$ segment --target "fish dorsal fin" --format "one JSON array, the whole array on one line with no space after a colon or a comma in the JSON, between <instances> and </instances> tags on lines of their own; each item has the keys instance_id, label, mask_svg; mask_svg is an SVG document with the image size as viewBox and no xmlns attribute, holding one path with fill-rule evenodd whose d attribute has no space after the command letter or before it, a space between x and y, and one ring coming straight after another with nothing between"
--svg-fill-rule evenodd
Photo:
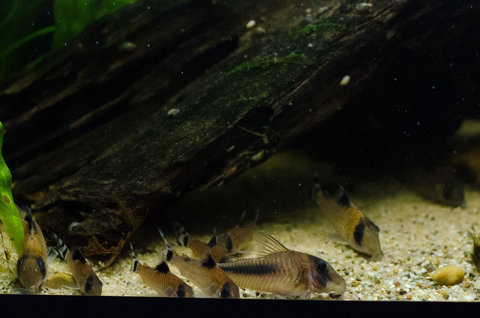
<instances>
[{"instance_id":1,"label":"fish dorsal fin","mask_svg":"<svg viewBox=\"0 0 480 318\"><path fill-rule=\"evenodd\" d=\"M169 268L165 261L164 261L160 263L155 267L155 269L156 271L161 273L166 274L169 272Z\"/></svg>"},{"instance_id":2,"label":"fish dorsal fin","mask_svg":"<svg viewBox=\"0 0 480 318\"><path fill-rule=\"evenodd\" d=\"M262 232L258 232L258 238L259 236L258 243L259 243L257 253L260 256L264 256L275 253L289 251L289 249L287 248L276 239L272 236L268 234Z\"/></svg>"},{"instance_id":3,"label":"fish dorsal fin","mask_svg":"<svg viewBox=\"0 0 480 318\"><path fill-rule=\"evenodd\" d=\"M214 247L217 243L216 235L214 235L207 244L210 247Z\"/></svg>"},{"instance_id":4,"label":"fish dorsal fin","mask_svg":"<svg viewBox=\"0 0 480 318\"><path fill-rule=\"evenodd\" d=\"M208 243L206 244L210 247L214 247L217 243L216 232L216 228L214 228L213 236L212 237Z\"/></svg>"},{"instance_id":5,"label":"fish dorsal fin","mask_svg":"<svg viewBox=\"0 0 480 318\"><path fill-rule=\"evenodd\" d=\"M82 252L79 247L74 247L71 251L72 256L72 260L77 260L84 264L86 263L86 260Z\"/></svg>"},{"instance_id":6,"label":"fish dorsal fin","mask_svg":"<svg viewBox=\"0 0 480 318\"><path fill-rule=\"evenodd\" d=\"M256 208L258 209L256 210L253 223L256 224L257 224L259 215L260 213L260 209Z\"/></svg>"},{"instance_id":7,"label":"fish dorsal fin","mask_svg":"<svg viewBox=\"0 0 480 318\"><path fill-rule=\"evenodd\" d=\"M246 210L244 210L239 220L238 224L242 224L243 220L244 221L246 214Z\"/></svg>"},{"instance_id":8,"label":"fish dorsal fin","mask_svg":"<svg viewBox=\"0 0 480 318\"><path fill-rule=\"evenodd\" d=\"M216 264L215 260L213 258L210 254L211 253L207 253L206 259L202 260L201 265L208 268L213 268Z\"/></svg>"},{"instance_id":9,"label":"fish dorsal fin","mask_svg":"<svg viewBox=\"0 0 480 318\"><path fill-rule=\"evenodd\" d=\"M181 246L187 246L190 234L189 236L189 234L187 230L179 223L175 221L172 224L175 234L176 232L177 239L177 243Z\"/></svg>"}]
</instances>

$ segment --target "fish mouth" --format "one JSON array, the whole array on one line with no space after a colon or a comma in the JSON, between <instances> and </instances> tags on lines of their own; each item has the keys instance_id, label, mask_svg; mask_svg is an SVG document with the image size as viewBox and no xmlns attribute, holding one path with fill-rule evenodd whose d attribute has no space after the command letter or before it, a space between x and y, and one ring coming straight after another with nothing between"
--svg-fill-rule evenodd
<instances>
[{"instance_id":1,"label":"fish mouth","mask_svg":"<svg viewBox=\"0 0 480 318\"><path fill-rule=\"evenodd\" d=\"M318 293L328 293L330 297L334 298L338 298L342 296L345 291L346 287L346 282L342 279L344 278L339 278L344 281L343 282L337 283L336 281L332 280L327 281L325 286L323 285L314 278L315 275L310 271L309 270L308 275L309 283L311 291Z\"/></svg>"},{"instance_id":2,"label":"fish mouth","mask_svg":"<svg viewBox=\"0 0 480 318\"><path fill-rule=\"evenodd\" d=\"M329 295L329 297L336 299L336 298L340 298L343 294L343 293L334 292L330 292Z\"/></svg>"}]
</instances>

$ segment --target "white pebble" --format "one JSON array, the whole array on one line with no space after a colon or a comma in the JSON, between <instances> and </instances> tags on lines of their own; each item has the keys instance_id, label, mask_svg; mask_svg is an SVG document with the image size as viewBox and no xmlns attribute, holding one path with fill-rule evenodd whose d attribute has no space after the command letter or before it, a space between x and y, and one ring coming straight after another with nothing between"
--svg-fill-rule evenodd
<instances>
[{"instance_id":1,"label":"white pebble","mask_svg":"<svg viewBox=\"0 0 480 318\"><path fill-rule=\"evenodd\" d=\"M345 85L349 84L350 80L351 79L349 75L345 75L340 82L341 87L342 86L347 86Z\"/></svg>"},{"instance_id":2,"label":"white pebble","mask_svg":"<svg viewBox=\"0 0 480 318\"><path fill-rule=\"evenodd\" d=\"M246 24L246 28L248 29L253 28L256 24L255 20L251 20Z\"/></svg>"},{"instance_id":3,"label":"white pebble","mask_svg":"<svg viewBox=\"0 0 480 318\"><path fill-rule=\"evenodd\" d=\"M371 7L373 6L373 4L365 2L361 2L363 3L358 3L356 6L356 10L361 11L365 11Z\"/></svg>"},{"instance_id":4,"label":"white pebble","mask_svg":"<svg viewBox=\"0 0 480 318\"><path fill-rule=\"evenodd\" d=\"M167 113L168 116L175 116L179 114L180 112L181 111L177 108L171 108L173 109L169 109Z\"/></svg>"}]
</instances>

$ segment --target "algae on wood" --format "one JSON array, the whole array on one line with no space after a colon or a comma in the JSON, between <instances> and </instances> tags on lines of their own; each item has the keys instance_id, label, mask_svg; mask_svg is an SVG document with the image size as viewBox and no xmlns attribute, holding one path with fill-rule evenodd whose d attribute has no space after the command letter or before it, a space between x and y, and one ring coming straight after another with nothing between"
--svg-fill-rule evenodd
<instances>
[{"instance_id":1,"label":"algae on wood","mask_svg":"<svg viewBox=\"0 0 480 318\"><path fill-rule=\"evenodd\" d=\"M32 204L37 220L48 232L53 231L66 240L85 247L86 256L117 254L125 241L149 213L162 213L172 202L193 189L219 185L260 162L301 136L320 126L342 108L354 108L356 98L393 63L404 54L410 54L409 48L426 42L441 49L457 36L453 31L440 38L438 24L457 22L456 32L468 29L471 18L479 10L461 2L441 1L436 2L379 0L368 11L357 11L353 1L313 1L309 12L296 1L263 2L251 1L218 3L210 1L188 1L173 7L163 6L161 2L143 1L127 6L95 22L62 50L0 88L0 118L4 121L8 137L5 153L17 181L14 188L15 195ZM257 28L248 29L244 26L251 18L257 21ZM347 73L352 79L346 87L338 84ZM131 50L121 50L125 42L136 44ZM412 28L416 28L415 38L411 34Z\"/></svg>"}]
</instances>

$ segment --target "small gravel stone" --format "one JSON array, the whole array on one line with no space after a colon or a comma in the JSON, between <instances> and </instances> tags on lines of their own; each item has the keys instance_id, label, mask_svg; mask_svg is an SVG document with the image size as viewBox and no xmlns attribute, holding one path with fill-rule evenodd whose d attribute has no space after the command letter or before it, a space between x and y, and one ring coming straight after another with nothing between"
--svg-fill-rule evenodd
<instances>
[{"instance_id":1,"label":"small gravel stone","mask_svg":"<svg viewBox=\"0 0 480 318\"><path fill-rule=\"evenodd\" d=\"M432 273L432 277L435 283L441 285L454 285L458 284L463 281L463 279L465 275L465 271L461 268L457 266L447 266L440 268Z\"/></svg>"}]
</instances>

